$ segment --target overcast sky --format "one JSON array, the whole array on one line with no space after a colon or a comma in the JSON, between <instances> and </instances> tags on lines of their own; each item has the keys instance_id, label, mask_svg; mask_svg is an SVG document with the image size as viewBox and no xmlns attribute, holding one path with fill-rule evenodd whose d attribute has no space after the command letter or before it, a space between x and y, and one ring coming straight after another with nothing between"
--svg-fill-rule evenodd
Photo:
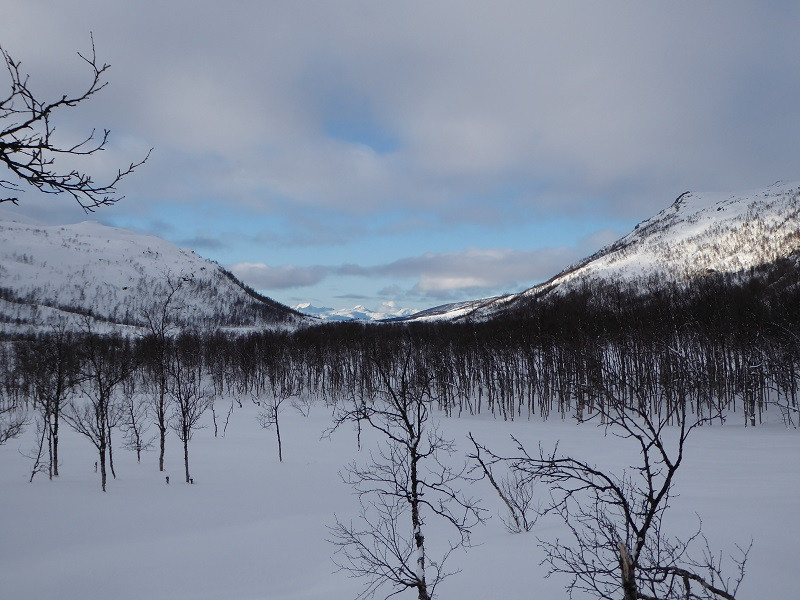
<instances>
[{"instance_id":1,"label":"overcast sky","mask_svg":"<svg viewBox=\"0 0 800 600\"><path fill-rule=\"evenodd\" d=\"M793 1L468 1L221 1L3 0L0 43L30 74L30 85L43 97L78 91L90 75L75 53L89 51L92 31L100 60L111 64L108 89L79 108L56 117L60 135L76 139L94 127L111 129L110 149L83 166L94 173L109 173L155 148L149 162L121 185L127 199L89 218L158 235L221 263L254 287L283 303L341 307L362 303L373 309L386 300L417 308L525 289L627 232L639 221L666 207L683 191L740 191L800 178L800 3ZM23 195L19 213L50 223L76 222L88 218L67 198L39 198L32 192Z\"/></svg>"}]
</instances>

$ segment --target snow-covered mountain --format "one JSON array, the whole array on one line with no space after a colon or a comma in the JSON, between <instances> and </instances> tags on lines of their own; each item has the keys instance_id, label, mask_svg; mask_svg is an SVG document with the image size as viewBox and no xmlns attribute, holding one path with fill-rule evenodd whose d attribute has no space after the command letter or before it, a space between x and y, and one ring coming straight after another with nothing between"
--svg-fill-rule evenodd
<instances>
[{"instance_id":1,"label":"snow-covered mountain","mask_svg":"<svg viewBox=\"0 0 800 600\"><path fill-rule=\"evenodd\" d=\"M441 306L419 312L411 319L428 320L471 318L488 318L525 300L555 293L563 293L597 282L652 289L670 283L680 283L708 273L734 273L768 264L789 256L800 249L800 182L790 183L779 182L765 189L740 193L684 193L667 208L639 224L626 236L579 262L568 267L549 280L517 294Z\"/></svg>"},{"instance_id":2,"label":"snow-covered mountain","mask_svg":"<svg viewBox=\"0 0 800 600\"><path fill-rule=\"evenodd\" d=\"M379 321L409 317L415 313L415 309L399 308L394 301L386 301L376 310L372 310L362 305L358 305L349 309L335 309L327 307L317 307L307 303L297 304L293 309L306 315L312 316L324 321Z\"/></svg>"},{"instance_id":3,"label":"snow-covered mountain","mask_svg":"<svg viewBox=\"0 0 800 600\"><path fill-rule=\"evenodd\" d=\"M0 331L46 330L59 321L65 321L73 328L80 327L84 314L93 317L93 329L117 329L144 325L146 312L164 304L172 289L178 288L169 305L171 319L182 325L239 328L285 326L306 321L305 317L280 304L254 292L217 264L159 238L89 222L70 225L48 226L10 219L7 212L0 214Z\"/></svg>"}]
</instances>

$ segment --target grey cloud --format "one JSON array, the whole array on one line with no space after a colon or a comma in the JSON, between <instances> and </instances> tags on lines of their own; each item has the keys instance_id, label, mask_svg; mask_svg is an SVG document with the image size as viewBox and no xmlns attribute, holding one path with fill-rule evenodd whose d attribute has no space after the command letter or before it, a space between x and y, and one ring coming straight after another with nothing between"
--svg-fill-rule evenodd
<instances>
[{"instance_id":1,"label":"grey cloud","mask_svg":"<svg viewBox=\"0 0 800 600\"><path fill-rule=\"evenodd\" d=\"M44 89L60 92L85 75L72 51L87 48L89 29L94 31L100 56L112 63L111 86L92 101L92 111L76 111L64 130L106 125L136 148L154 146L163 151L129 184L130 194L163 188L188 199L195 194L224 194L228 202L259 204L285 197L298 206L334 209L361 216L401 204L450 218L470 215L462 209L462 198L494 194L511 180L524 189L546 181L550 191L509 200L512 211L531 203L545 203L555 210L588 210L599 195L606 197L609 211L645 215L685 189L757 187L795 174L800 123L800 76L792 63L800 50L794 26L800 19L797 3L715 2L581 4L513 1L472 5L468 11L459 2L407 2L380 6L362 1L315 4L312 11L303 3L139 2L132 4L88 0L75 7L10 0L0 31L4 44L28 65ZM331 98L348 98L397 139L397 148L385 153L326 136L324 118ZM109 152L110 165L126 153L122 144Z\"/></svg>"},{"instance_id":2,"label":"grey cloud","mask_svg":"<svg viewBox=\"0 0 800 600\"><path fill-rule=\"evenodd\" d=\"M312 286L320 282L330 271L324 267L301 267L290 265L286 265L278 267L271 267L263 263L237 263L229 267L231 272L247 284L257 289L270 290Z\"/></svg>"},{"instance_id":3,"label":"grey cloud","mask_svg":"<svg viewBox=\"0 0 800 600\"><path fill-rule=\"evenodd\" d=\"M408 291L396 284L394 285L387 286L377 291L377 296L383 298L398 299L407 297Z\"/></svg>"},{"instance_id":4,"label":"grey cloud","mask_svg":"<svg viewBox=\"0 0 800 600\"><path fill-rule=\"evenodd\" d=\"M180 246L184 247L208 249L221 249L226 248L228 244L217 238L212 236L202 235L198 235L193 237L180 240L176 243Z\"/></svg>"},{"instance_id":5,"label":"grey cloud","mask_svg":"<svg viewBox=\"0 0 800 600\"><path fill-rule=\"evenodd\" d=\"M424 293L438 293L459 290L490 290L510 286L531 285L548 277L577 257L576 249L553 248L525 251L506 249L473 249L460 252L435 254L431 253L416 257L399 260L380 268L382 274L405 277L418 276L417 290Z\"/></svg>"},{"instance_id":6,"label":"grey cloud","mask_svg":"<svg viewBox=\"0 0 800 600\"><path fill-rule=\"evenodd\" d=\"M354 222L352 218L346 217L336 212L324 211L316 211L313 215L303 211L297 211L295 207L283 203L274 211L281 215L281 223L269 230L262 231L250 238L258 244L266 243L286 246L301 247L339 246L363 237L371 232L364 224Z\"/></svg>"}]
</instances>

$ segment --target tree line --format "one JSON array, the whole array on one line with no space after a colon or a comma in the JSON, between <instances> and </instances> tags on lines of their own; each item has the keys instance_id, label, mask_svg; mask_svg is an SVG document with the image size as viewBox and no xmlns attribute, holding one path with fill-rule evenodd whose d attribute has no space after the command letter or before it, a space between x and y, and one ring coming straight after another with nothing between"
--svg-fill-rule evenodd
<instances>
[{"instance_id":1,"label":"tree line","mask_svg":"<svg viewBox=\"0 0 800 600\"><path fill-rule=\"evenodd\" d=\"M376 396L384 383L405 376L428 382L430 402L447 416L487 414L501 419L590 417L608 412L608 402L644 410L652 416L674 415L676 405L695 418L742 419L747 426L758 426L768 408L779 412L789 426L800 425L800 292L786 281L797 266L790 261L739 282L725 275L710 275L685 288L659 289L651 293L615 286L594 286L542 299L532 298L490 321L386 324L339 323L289 330L265 330L238 335L181 328L173 301L179 285L170 286L161 304L145 312L146 334L136 337L95 334L88 316L80 333L55 325L49 333L6 339L0 347L0 441L17 435L33 414L40 441L38 467L57 476L59 427L65 422L92 442L98 453L98 469L114 468L109 437L118 430L138 453L156 443L162 471L166 435L173 428L185 447L185 477L189 481L188 445L200 415L211 409L216 430L244 398L262 406L262 425L276 428L280 452L280 406L290 397L336 405ZM154 440L147 438L152 424Z\"/></svg>"}]
</instances>

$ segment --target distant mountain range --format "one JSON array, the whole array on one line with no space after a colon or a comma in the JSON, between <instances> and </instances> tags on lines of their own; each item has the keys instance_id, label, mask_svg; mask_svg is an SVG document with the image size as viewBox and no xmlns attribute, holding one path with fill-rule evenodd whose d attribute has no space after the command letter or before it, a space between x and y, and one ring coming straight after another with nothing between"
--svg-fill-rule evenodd
<instances>
[{"instance_id":1,"label":"distant mountain range","mask_svg":"<svg viewBox=\"0 0 800 600\"><path fill-rule=\"evenodd\" d=\"M217 264L159 238L88 222L71 225L48 226L11 219L6 211L0 217L0 331L46 331L61 322L74 329L86 326L86 318L95 330L142 328L148 312L163 306L171 291L177 289L168 305L170 319L179 325L209 328L253 328L294 326L312 321L307 317L255 292Z\"/></svg>"},{"instance_id":2,"label":"distant mountain range","mask_svg":"<svg viewBox=\"0 0 800 600\"><path fill-rule=\"evenodd\" d=\"M444 320L485 319L514 310L535 298L544 298L551 294L561 294L594 284L619 285L651 291L670 285L685 282L710 273L740 273L790 257L800 251L800 183L779 182L764 189L740 193L684 193L667 208L636 226L629 234L577 263L568 267L547 281L516 294L440 306L417 313L406 320Z\"/></svg>"},{"instance_id":3,"label":"distant mountain range","mask_svg":"<svg viewBox=\"0 0 800 600\"><path fill-rule=\"evenodd\" d=\"M361 304L349 309L335 309L327 307L316 307L308 303L301 303L292 308L298 312L315 317L322 321L334 322L339 321L379 321L409 317L418 311L413 309L399 308L393 300L384 303L376 310L371 310Z\"/></svg>"}]
</instances>

